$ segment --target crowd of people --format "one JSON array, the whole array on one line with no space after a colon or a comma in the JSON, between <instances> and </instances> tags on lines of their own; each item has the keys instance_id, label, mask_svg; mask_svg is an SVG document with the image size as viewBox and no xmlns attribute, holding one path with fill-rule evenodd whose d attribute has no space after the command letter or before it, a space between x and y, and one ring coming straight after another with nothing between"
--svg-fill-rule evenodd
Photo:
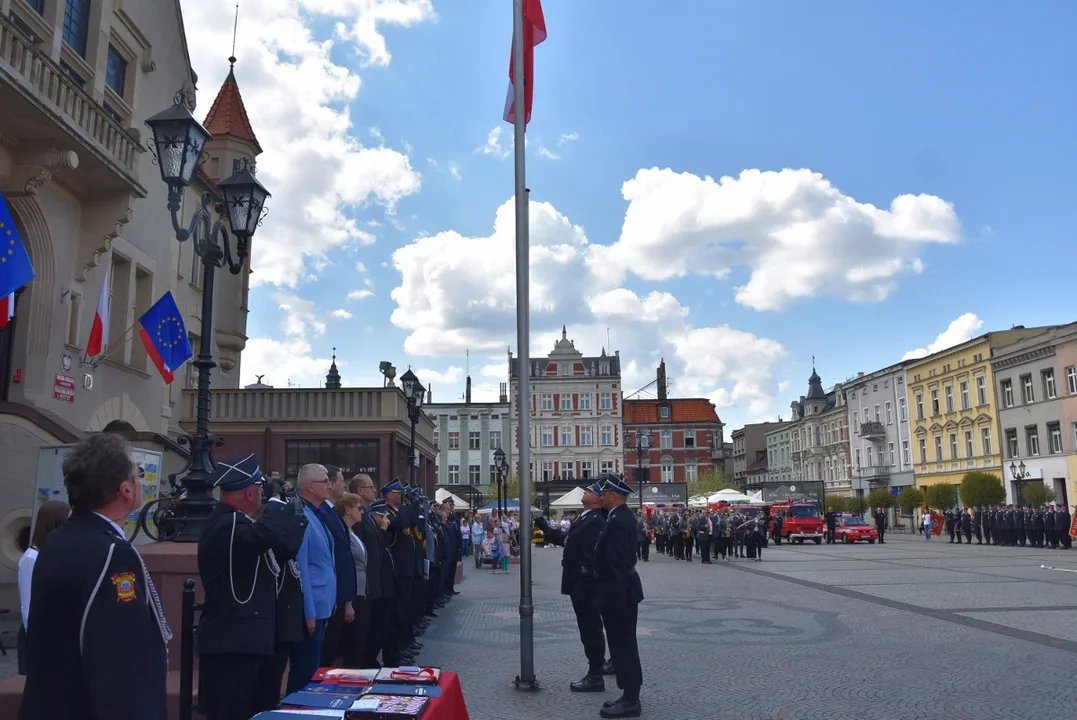
<instances>
[{"instance_id":1,"label":"crowd of people","mask_svg":"<svg viewBox=\"0 0 1077 720\"><path fill-rule=\"evenodd\" d=\"M750 514L735 507L721 509L657 509L648 518L642 510L636 512L639 539L638 558L648 561L650 539L653 535L656 552L691 563L695 551L703 564L710 564L720 556L724 560L741 559L762 560L762 552L775 530L780 544L780 518L760 513Z\"/></svg>"},{"instance_id":2,"label":"crowd of people","mask_svg":"<svg viewBox=\"0 0 1077 720\"><path fill-rule=\"evenodd\" d=\"M941 512L943 531L948 535L950 543L962 544L962 537L967 544L971 544L974 535L978 544L1006 546L1060 549L1069 549L1073 546L1070 532L1072 517L1067 507L1059 504L1034 508L1030 505L995 505L947 509ZM930 539L938 521L928 507L924 509L920 526L926 539Z\"/></svg>"}]
</instances>

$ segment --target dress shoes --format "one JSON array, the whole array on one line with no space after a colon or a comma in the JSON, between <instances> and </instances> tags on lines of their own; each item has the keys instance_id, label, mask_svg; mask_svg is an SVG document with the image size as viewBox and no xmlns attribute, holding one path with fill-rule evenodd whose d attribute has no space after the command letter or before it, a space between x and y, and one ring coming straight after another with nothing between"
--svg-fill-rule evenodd
<instances>
[{"instance_id":1,"label":"dress shoes","mask_svg":"<svg viewBox=\"0 0 1077 720\"><path fill-rule=\"evenodd\" d=\"M641 713L641 706L638 700L633 702L623 698L609 707L604 707L600 712L600 717L611 718L619 718L640 717Z\"/></svg>"},{"instance_id":2,"label":"dress shoes","mask_svg":"<svg viewBox=\"0 0 1077 720\"><path fill-rule=\"evenodd\" d=\"M604 663L602 667L602 671L603 675L613 675L616 673L614 664L612 660L609 660Z\"/></svg>"},{"instance_id":3,"label":"dress shoes","mask_svg":"<svg viewBox=\"0 0 1077 720\"><path fill-rule=\"evenodd\" d=\"M623 701L624 697L623 692L622 695L615 699L606 701L603 704L603 709L607 709Z\"/></svg>"},{"instance_id":4,"label":"dress shoes","mask_svg":"<svg viewBox=\"0 0 1077 720\"><path fill-rule=\"evenodd\" d=\"M573 692L605 692L605 685L603 677L599 675L588 674L579 681L570 684L570 690Z\"/></svg>"}]
</instances>

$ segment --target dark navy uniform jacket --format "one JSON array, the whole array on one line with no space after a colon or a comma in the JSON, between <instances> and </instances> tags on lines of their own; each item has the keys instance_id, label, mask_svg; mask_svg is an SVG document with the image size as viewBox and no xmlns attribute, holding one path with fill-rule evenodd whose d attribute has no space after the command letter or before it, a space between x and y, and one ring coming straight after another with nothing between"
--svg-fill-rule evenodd
<instances>
[{"instance_id":1,"label":"dark navy uniform jacket","mask_svg":"<svg viewBox=\"0 0 1077 720\"><path fill-rule=\"evenodd\" d=\"M607 607L628 603L637 604L644 599L641 581L635 570L637 541L637 523L632 511L622 504L609 512L595 546L594 568L598 586L598 600L600 607Z\"/></svg>"},{"instance_id":2,"label":"dark navy uniform jacket","mask_svg":"<svg viewBox=\"0 0 1077 720\"><path fill-rule=\"evenodd\" d=\"M590 510L583 513L572 524L566 536L562 558L561 594L570 595L579 587L581 579L588 578L592 583L594 579L594 569L595 549L598 538L606 522L599 510Z\"/></svg>"}]
</instances>

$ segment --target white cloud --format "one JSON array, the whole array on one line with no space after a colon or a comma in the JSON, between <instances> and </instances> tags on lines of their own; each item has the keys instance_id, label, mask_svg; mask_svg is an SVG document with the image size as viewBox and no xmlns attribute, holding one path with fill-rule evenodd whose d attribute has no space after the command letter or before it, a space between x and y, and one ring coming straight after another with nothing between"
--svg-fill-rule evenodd
<instances>
[{"instance_id":1,"label":"white cloud","mask_svg":"<svg viewBox=\"0 0 1077 720\"><path fill-rule=\"evenodd\" d=\"M480 371L481 376L495 379L503 381L507 379L508 373L507 359L499 364L488 364L483 366Z\"/></svg>"},{"instance_id":2,"label":"white cloud","mask_svg":"<svg viewBox=\"0 0 1077 720\"><path fill-rule=\"evenodd\" d=\"M460 167L457 163L450 163L448 167L448 171L451 176L458 181L462 181L462 173Z\"/></svg>"},{"instance_id":3,"label":"white cloud","mask_svg":"<svg viewBox=\"0 0 1077 720\"><path fill-rule=\"evenodd\" d=\"M264 152L258 158L259 179L274 193L268 204L270 213L254 242L252 284L269 283L294 287L325 262L327 252L334 247L371 243L375 240L350 214L351 209L373 203L391 210L397 201L420 190L421 178L407 155L384 147L366 147L359 141L350 117L350 105L358 99L361 82L357 74L333 58L340 47L362 53L374 65L385 66L391 58L377 27L389 24L407 27L435 16L428 0L265 0L242 7L236 55L239 59L235 71L246 109ZM232 24L220 22L222 17L231 17L235 5L229 0L190 0L183 5L188 41L200 80L198 116L205 116L229 68L219 60L221 47L230 47ZM313 29L328 16L351 26L334 41L315 36Z\"/></svg>"},{"instance_id":4,"label":"white cloud","mask_svg":"<svg viewBox=\"0 0 1077 720\"><path fill-rule=\"evenodd\" d=\"M438 371L430 369L419 369L414 371L424 385L428 386L432 384L443 385L457 383L464 379L464 370L456 366L451 366L443 371Z\"/></svg>"},{"instance_id":5,"label":"white cloud","mask_svg":"<svg viewBox=\"0 0 1077 720\"><path fill-rule=\"evenodd\" d=\"M355 267L357 272L362 273L367 273L368 269L362 261L357 261Z\"/></svg>"},{"instance_id":6,"label":"white cloud","mask_svg":"<svg viewBox=\"0 0 1077 720\"><path fill-rule=\"evenodd\" d=\"M950 323L946 330L939 334L927 348L919 348L908 351L902 356L902 360L919 359L965 342L975 337L984 323L978 316L972 313L964 313Z\"/></svg>"},{"instance_id":7,"label":"white cloud","mask_svg":"<svg viewBox=\"0 0 1077 720\"><path fill-rule=\"evenodd\" d=\"M538 155L552 160L556 160L560 159L560 156L554 153L545 147L540 147L538 151Z\"/></svg>"},{"instance_id":8,"label":"white cloud","mask_svg":"<svg viewBox=\"0 0 1077 720\"><path fill-rule=\"evenodd\" d=\"M255 383L257 375L265 375L263 382L278 387L287 387L289 382L304 387L317 387L322 382L331 362L331 358L313 357L311 343L304 337L295 337L283 341L267 338L252 338L248 340L242 355L241 372L241 385ZM344 366L344 362L338 359L338 366Z\"/></svg>"},{"instance_id":9,"label":"white cloud","mask_svg":"<svg viewBox=\"0 0 1077 720\"><path fill-rule=\"evenodd\" d=\"M335 309L330 313L333 318L340 319L350 319L354 316L351 312L345 309Z\"/></svg>"},{"instance_id":10,"label":"white cloud","mask_svg":"<svg viewBox=\"0 0 1077 720\"><path fill-rule=\"evenodd\" d=\"M488 133L487 139L485 144L475 149L474 153L492 156L496 158L507 158L511 153L511 148L501 146L501 140L502 126L497 126Z\"/></svg>"},{"instance_id":11,"label":"white cloud","mask_svg":"<svg viewBox=\"0 0 1077 720\"><path fill-rule=\"evenodd\" d=\"M365 289L360 290L354 290L348 293L347 298L349 300L360 300L364 299L373 295L372 291Z\"/></svg>"},{"instance_id":12,"label":"white cloud","mask_svg":"<svg viewBox=\"0 0 1077 720\"><path fill-rule=\"evenodd\" d=\"M760 310L779 310L796 300L826 294L853 301L880 301L889 295L904 275L919 273L923 266L917 254L924 244L960 242L963 233L952 205L932 195L900 195L885 209L856 201L810 170L744 171L738 177L704 178L667 169L642 169L622 186L622 194L629 203L619 240L611 246L598 249L615 278L630 270L648 280L666 280L691 274L726 277L734 267L746 267L751 272L747 283L735 292L738 303Z\"/></svg>"},{"instance_id":13,"label":"white cloud","mask_svg":"<svg viewBox=\"0 0 1077 720\"><path fill-rule=\"evenodd\" d=\"M281 317L281 329L287 335L293 337L301 337L311 333L322 336L326 331L326 322L316 310L316 306L314 302L283 291L277 291L274 295Z\"/></svg>"},{"instance_id":14,"label":"white cloud","mask_svg":"<svg viewBox=\"0 0 1077 720\"><path fill-rule=\"evenodd\" d=\"M559 136L558 143L559 145L563 145L567 142L575 141L579 139L579 134L576 132L571 132L569 133L564 133Z\"/></svg>"},{"instance_id":15,"label":"white cloud","mask_svg":"<svg viewBox=\"0 0 1077 720\"><path fill-rule=\"evenodd\" d=\"M382 133L378 127L370 127L369 130L369 134L381 144L384 144L385 139Z\"/></svg>"}]
</instances>

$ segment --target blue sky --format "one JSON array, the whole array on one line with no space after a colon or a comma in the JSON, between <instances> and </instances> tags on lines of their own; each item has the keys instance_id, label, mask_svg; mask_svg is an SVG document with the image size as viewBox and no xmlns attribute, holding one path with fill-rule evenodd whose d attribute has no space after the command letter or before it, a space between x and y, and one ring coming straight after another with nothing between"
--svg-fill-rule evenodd
<instances>
[{"instance_id":1,"label":"blue sky","mask_svg":"<svg viewBox=\"0 0 1077 720\"><path fill-rule=\"evenodd\" d=\"M584 353L598 354L608 333L625 360L627 392L649 382L659 357L666 357L674 395L709 396L730 427L783 413L806 386L813 354L825 385L890 364L912 349L936 349L989 329L1073 321L1072 263L1075 145L1074 141L1077 6L1071 3L931 2L707 2L655 3L546 0L548 40L536 49L536 91L526 159L532 203L533 353L548 352L563 323ZM323 377L334 345L345 385L377 384L380 359L420 369L440 402L460 395L466 350L479 395L495 392L507 345L515 346L511 276L512 127L502 122L511 32L511 2L270 0L241 10L237 76L264 151L258 167L273 196L266 224L256 238L244 380L314 385ZM232 10L230 0L189 0L183 5L205 112L225 72L229 32L193 32Z\"/></svg>"}]
</instances>

